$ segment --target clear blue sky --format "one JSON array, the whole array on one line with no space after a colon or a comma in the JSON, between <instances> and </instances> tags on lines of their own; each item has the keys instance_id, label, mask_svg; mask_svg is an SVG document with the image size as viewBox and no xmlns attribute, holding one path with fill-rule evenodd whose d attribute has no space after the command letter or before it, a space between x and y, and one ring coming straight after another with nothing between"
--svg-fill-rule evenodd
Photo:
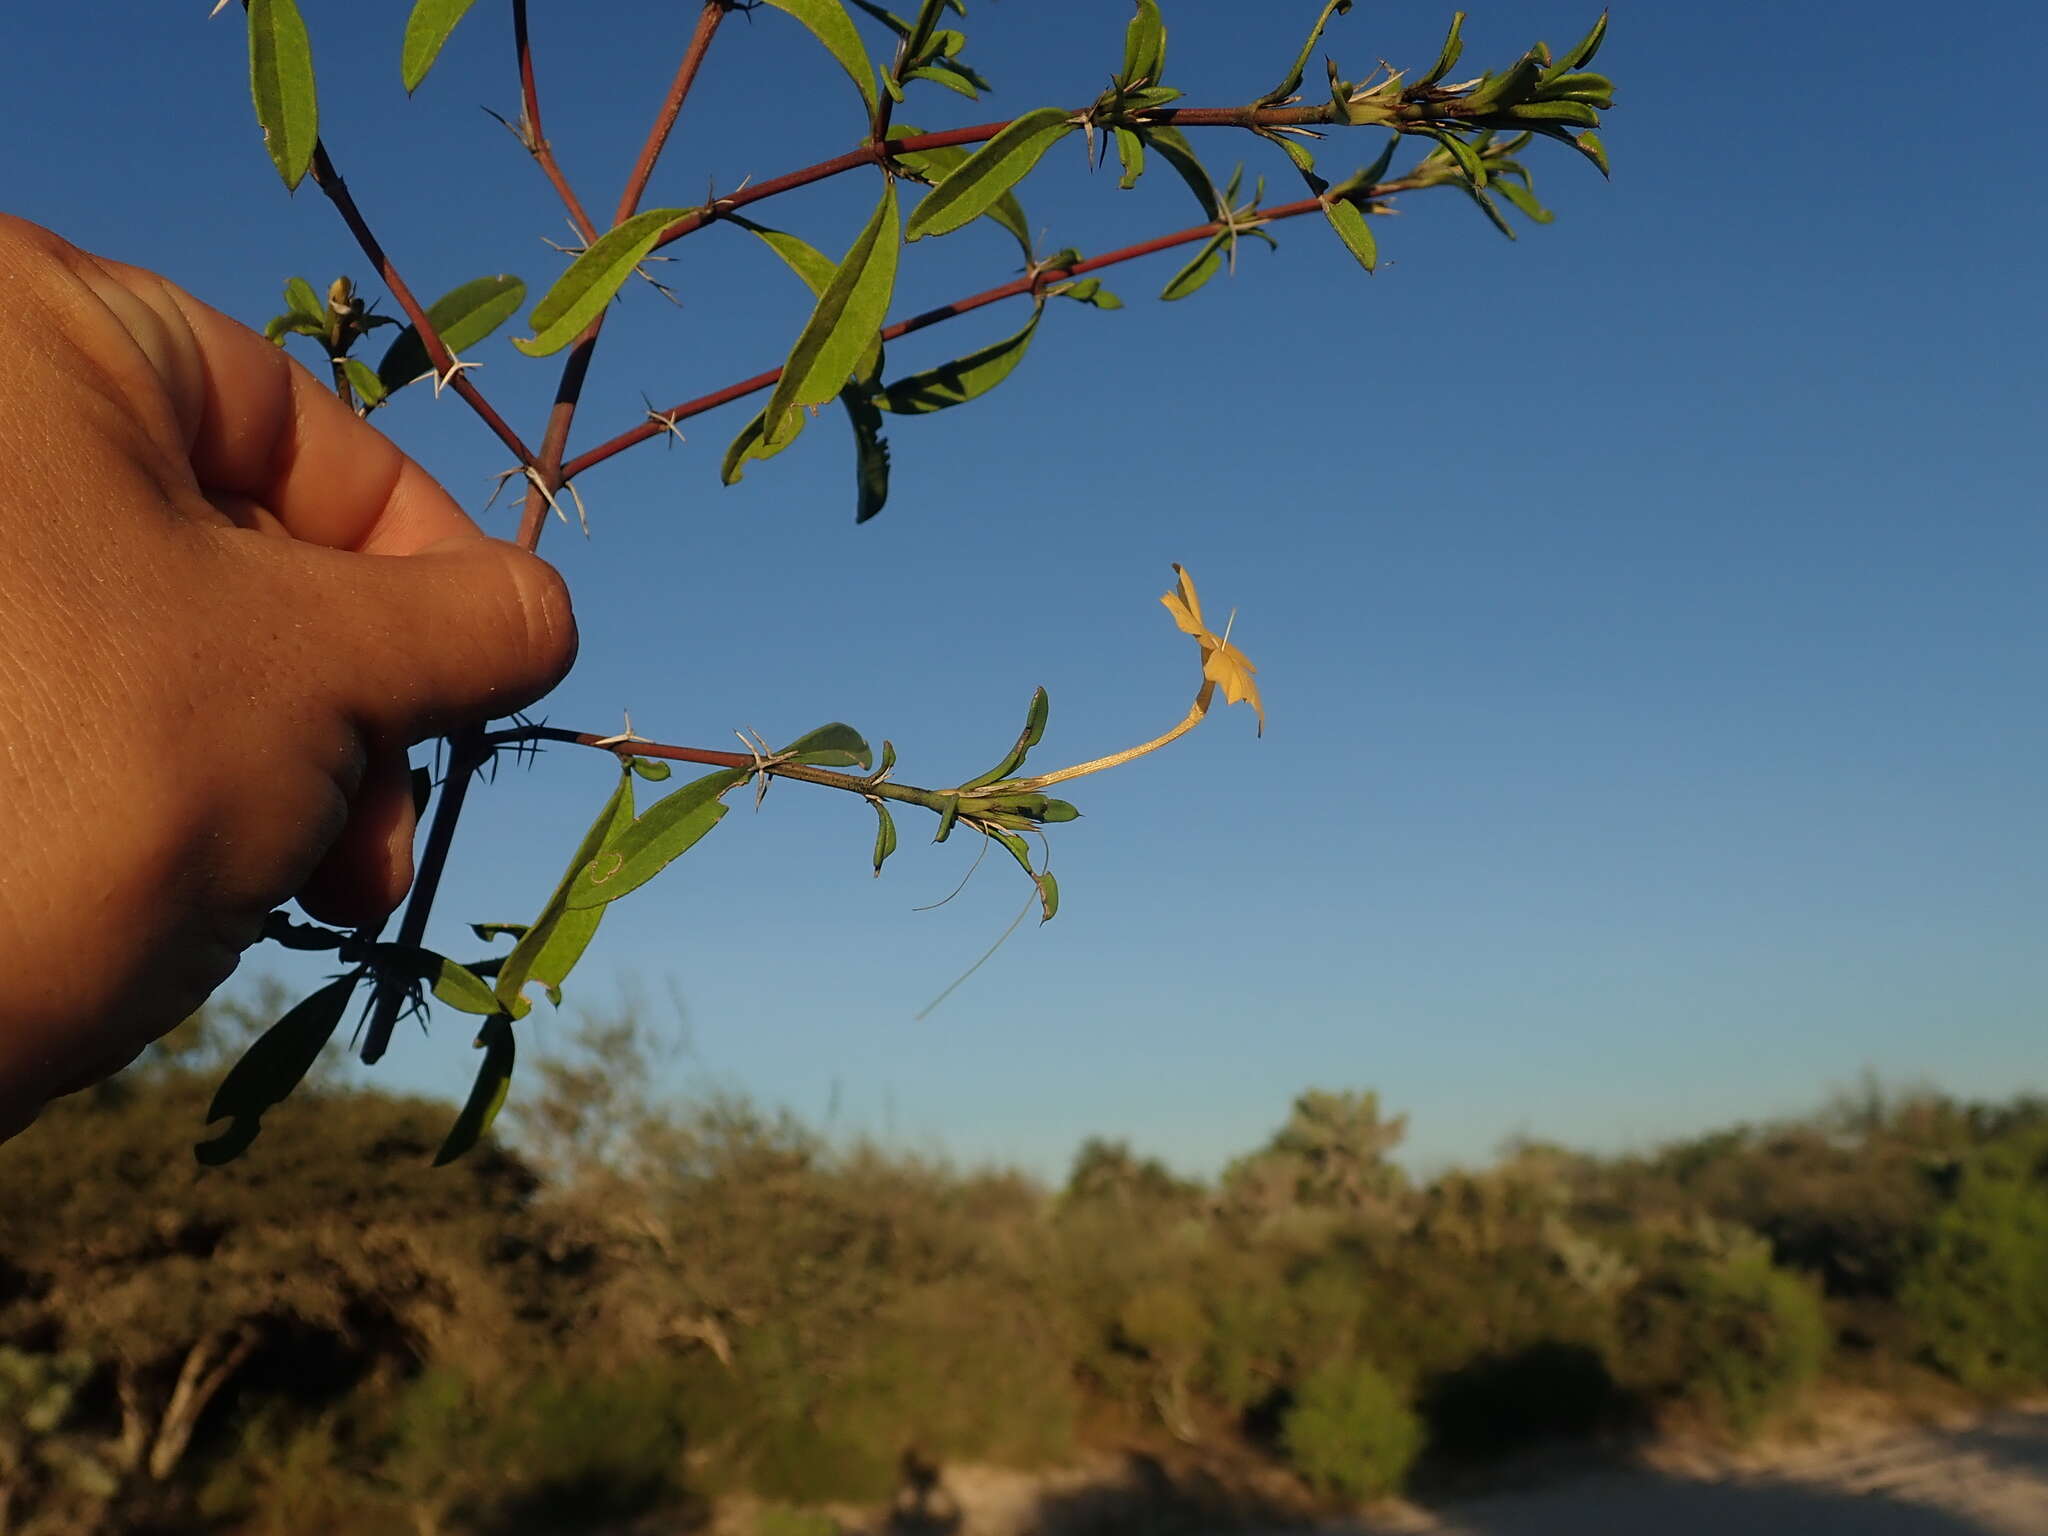
<instances>
[{"instance_id":1,"label":"clear blue sky","mask_svg":"<svg viewBox=\"0 0 2048 1536\"><path fill-rule=\"evenodd\" d=\"M894 428L895 496L880 520L856 529L845 429L829 417L734 490L717 485L718 455L753 407L733 407L590 474L591 542L555 527L546 543L579 594L584 659L545 712L557 723L725 746L740 725L782 740L831 717L897 741L910 782L953 781L993 759L1041 682L1054 702L1046 766L1127 746L1179 718L1195 658L1156 600L1182 560L1262 672L1270 729L1229 710L1169 752L1071 788L1087 819L1054 833L1065 912L1013 941L926 1023L911 1016L1003 930L1027 891L994 860L942 911L972 848L906 846L876 882L865 806L785 784L609 918L574 999L601 1008L632 988L689 1039L675 1085L717 1083L911 1144L1057 1171L1086 1133L1118 1134L1193 1171L1258 1142L1304 1086L1371 1087L1412 1116L1418 1162L1479 1157L1514 1131L1612 1147L1802 1106L1867 1066L1981 1095L2048 1086L2042 473L2039 273L2048 224L2004 121L2005 70L2048 49L2043 12L2009 4L1618 2L1602 67L1618 79L1611 186L1560 146L1532 157L1557 224L1504 242L1455 191L1409 198L1378 230L1386 266L1368 281L1320 225L1299 220L1188 302L1156 303L1175 256L1107 274L1126 310L1056 309L1024 368L989 401ZM287 199L265 160L249 108L239 17L193 0L11 8L0 28L0 204L104 253L154 267L259 326L287 274L365 273L337 217L310 185ZM405 273L428 294L500 269L545 285L567 232L542 178L479 104L517 116L504 7L478 6L410 104L396 80L402 8L308 0L329 146ZM715 229L674 249L678 310L641 287L607 329L576 443L780 360L806 301L741 232ZM787 18L767 9L724 28L652 195L676 205L840 151L858 131L850 86ZM547 129L590 204L608 209L675 59L691 6L535 7ZM611 781L604 758L563 748L473 797L433 938L475 952L460 922L530 917ZM1090 98L1117 64L1126 5L1101 0L972 5L969 55L999 88L984 108L924 87L902 116L929 128ZM1196 105L1240 103L1275 83L1318 5L1169 0L1170 76ZM1096 251L1192 222L1187 196L1163 169L1126 195L1064 145L1023 198L1052 241ZM415 388L378 419L475 511L504 456L459 403ZM1015 250L988 226L907 252L898 315L1010 277ZM1479 0L1468 28L1471 72L1582 33L1595 11L1581 0ZM1325 39L1348 73L1432 56L1448 6L1362 4ZM556 370L513 353L507 331L477 353L485 390L535 439ZM756 210L837 252L874 188L848 177ZM393 1051L385 1080L459 1094L474 1061L457 1018ZM891 355L919 367L1013 330L1016 307L936 329ZM1197 145L1221 171L1242 156L1288 200L1300 184L1267 144L1212 130ZM1321 151L1340 174L1378 151L1364 132ZM255 953L244 973L312 974ZM566 1032L542 1004L527 1039Z\"/></svg>"}]
</instances>

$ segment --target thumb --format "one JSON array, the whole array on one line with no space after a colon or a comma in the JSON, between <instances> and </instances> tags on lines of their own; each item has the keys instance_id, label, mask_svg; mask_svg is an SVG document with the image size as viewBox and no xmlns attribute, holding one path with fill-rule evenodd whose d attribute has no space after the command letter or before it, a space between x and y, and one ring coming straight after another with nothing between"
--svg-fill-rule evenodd
<instances>
[{"instance_id":1,"label":"thumb","mask_svg":"<svg viewBox=\"0 0 2048 1536\"><path fill-rule=\"evenodd\" d=\"M378 555L333 550L298 541L249 538L244 544L301 567L293 584L302 607L300 666L373 738L404 745L510 713L539 700L566 674L576 657L577 635L567 587L551 565L510 543L476 533L451 536L412 554Z\"/></svg>"}]
</instances>

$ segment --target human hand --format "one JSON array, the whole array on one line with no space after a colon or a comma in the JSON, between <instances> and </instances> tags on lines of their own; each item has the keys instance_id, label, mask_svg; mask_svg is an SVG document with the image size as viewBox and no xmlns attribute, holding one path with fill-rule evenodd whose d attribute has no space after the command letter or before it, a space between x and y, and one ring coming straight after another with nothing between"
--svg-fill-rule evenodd
<instances>
[{"instance_id":1,"label":"human hand","mask_svg":"<svg viewBox=\"0 0 2048 1536\"><path fill-rule=\"evenodd\" d=\"M525 706L558 682L575 656L575 628L561 579L537 557L486 537L423 470L271 344L152 274L85 254L34 225L0 216L0 440L7 457L0 525L0 1118L0 1139L26 1126L46 1100L117 1070L226 980L272 908L289 898L334 925L375 924L410 885L413 817L406 750L413 742Z\"/></svg>"}]
</instances>

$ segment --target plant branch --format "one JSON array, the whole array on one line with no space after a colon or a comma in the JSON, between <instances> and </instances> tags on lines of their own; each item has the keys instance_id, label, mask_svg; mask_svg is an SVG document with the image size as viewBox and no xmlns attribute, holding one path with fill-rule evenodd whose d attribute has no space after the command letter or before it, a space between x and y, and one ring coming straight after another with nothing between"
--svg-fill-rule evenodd
<instances>
[{"instance_id":1,"label":"plant branch","mask_svg":"<svg viewBox=\"0 0 2048 1536\"><path fill-rule=\"evenodd\" d=\"M490 738L479 731L471 731L450 736L448 765L397 938L398 944L419 947L444 873L462 807L475 772L491 757ZM366 1064L374 1064L384 1053L406 996L402 989L385 987L376 992L360 1058Z\"/></svg>"},{"instance_id":2,"label":"plant branch","mask_svg":"<svg viewBox=\"0 0 2048 1536\"><path fill-rule=\"evenodd\" d=\"M561 467L570 431L598 339L609 311L601 311L573 344L564 365L525 502L516 542L529 552L536 549L546 525L546 517L567 477ZM615 224L631 215L700 68L711 41L727 8L725 0L705 0L696 28L623 192Z\"/></svg>"},{"instance_id":3,"label":"plant branch","mask_svg":"<svg viewBox=\"0 0 2048 1536\"><path fill-rule=\"evenodd\" d=\"M558 194L571 216L573 223L586 243L596 241L598 233L558 163L543 129L528 29L527 0L513 0L513 25L522 99L522 141Z\"/></svg>"},{"instance_id":4,"label":"plant branch","mask_svg":"<svg viewBox=\"0 0 2048 1536\"><path fill-rule=\"evenodd\" d=\"M885 343L1009 298L1030 295L1049 286L1142 257L1212 238L1227 226L1211 221L1060 267L1041 268L1022 277L894 323L879 333ZM656 417L599 444L562 465L564 482L634 445L668 432L667 422L688 419L776 385L783 371L777 367L651 415ZM1439 184L1433 176L1409 176L1367 188L1348 200L1365 205L1399 193ZM1320 210L1320 199L1310 198L1259 210L1258 222L1275 222Z\"/></svg>"},{"instance_id":5,"label":"plant branch","mask_svg":"<svg viewBox=\"0 0 2048 1536\"><path fill-rule=\"evenodd\" d=\"M635 213L669 134L692 87L714 35L729 8L729 0L704 0L695 28L672 85L624 189L613 221L616 226Z\"/></svg>"},{"instance_id":6,"label":"plant branch","mask_svg":"<svg viewBox=\"0 0 2048 1536\"><path fill-rule=\"evenodd\" d=\"M885 165L895 153L976 144L992 139L1010 124L1007 119L885 141L870 138L854 150L714 199L709 206L694 210L665 228L653 248L661 249L742 208L867 165ZM1130 121L1135 126L1222 127L1252 131L1290 127L1353 127L1332 102L1313 106L1194 108L1163 108L1135 115ZM1392 113L1403 127L1431 123L1468 126L1454 99L1409 103ZM1078 107L1072 114L1076 120L1086 119L1091 109Z\"/></svg>"},{"instance_id":7,"label":"plant branch","mask_svg":"<svg viewBox=\"0 0 2048 1536\"><path fill-rule=\"evenodd\" d=\"M399 274L354 201L322 142L315 145L310 173L316 184L335 206L363 252L418 333L437 373L448 373L455 361L415 295ZM533 464L533 454L470 380L457 371L448 383L522 464Z\"/></svg>"}]
</instances>

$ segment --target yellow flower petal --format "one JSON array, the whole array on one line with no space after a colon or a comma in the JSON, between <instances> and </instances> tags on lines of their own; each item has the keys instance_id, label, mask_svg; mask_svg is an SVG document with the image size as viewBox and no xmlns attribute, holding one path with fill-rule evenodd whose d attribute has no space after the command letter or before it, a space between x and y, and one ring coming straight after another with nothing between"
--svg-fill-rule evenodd
<instances>
[{"instance_id":1,"label":"yellow flower petal","mask_svg":"<svg viewBox=\"0 0 2048 1536\"><path fill-rule=\"evenodd\" d=\"M1227 703L1249 702L1257 713L1259 734L1263 734L1263 707L1253 678L1257 668L1234 646L1226 643L1204 625L1194 582L1177 562L1173 567L1178 579L1179 592L1164 594L1161 599L1181 630L1195 638L1203 653L1203 676L1223 689Z\"/></svg>"}]
</instances>

